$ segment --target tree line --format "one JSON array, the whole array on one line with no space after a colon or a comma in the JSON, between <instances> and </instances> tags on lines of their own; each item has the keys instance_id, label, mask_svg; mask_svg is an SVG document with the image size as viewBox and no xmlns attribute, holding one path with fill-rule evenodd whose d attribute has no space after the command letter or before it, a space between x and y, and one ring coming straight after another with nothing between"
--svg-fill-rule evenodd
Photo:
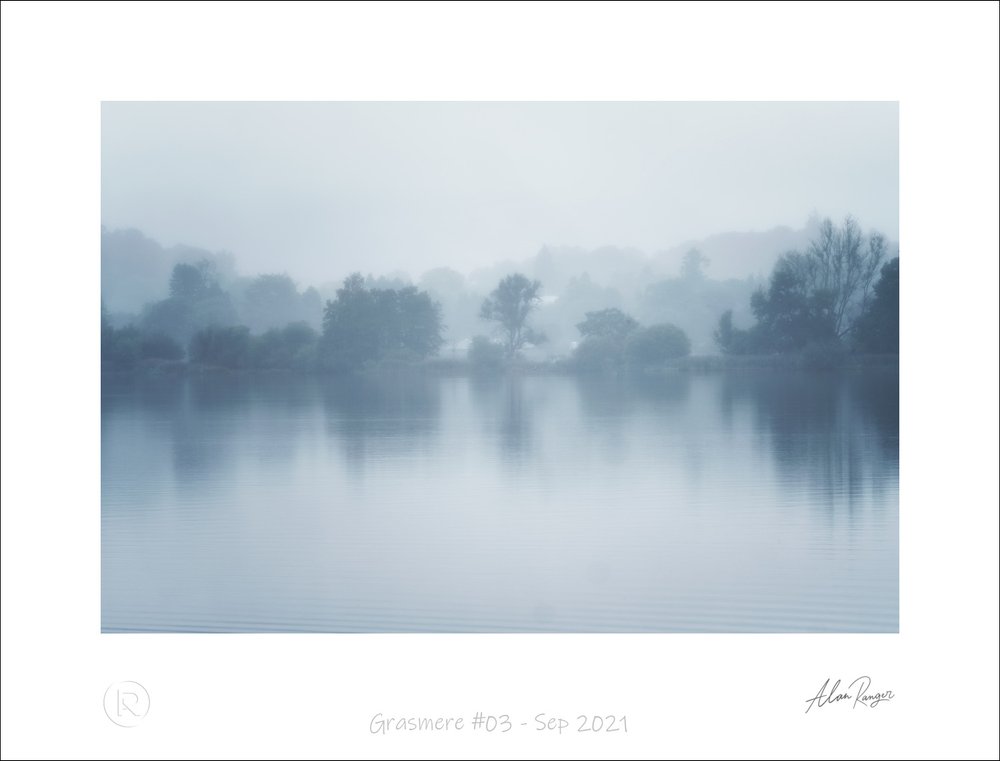
<instances>
[{"instance_id":1,"label":"tree line","mask_svg":"<svg viewBox=\"0 0 1000 761\"><path fill-rule=\"evenodd\" d=\"M884 237L877 232L865 237L855 219L848 217L839 228L828 219L821 224L819 235L806 252L789 252L778 259L767 284L752 295L751 307L756 323L746 329L734 326L731 310L721 315L714 339L723 353L732 355L801 353L830 361L849 351L897 355L899 347L899 256L886 261L887 247Z\"/></svg>"},{"instance_id":2,"label":"tree line","mask_svg":"<svg viewBox=\"0 0 1000 761\"><path fill-rule=\"evenodd\" d=\"M237 369L352 371L382 363L416 363L437 355L445 340L441 306L427 291L405 284L350 275L323 307L314 288L301 293L286 275L261 275L245 289L239 317L211 262L176 264L171 272L167 298L148 305L135 323L114 328L102 303L102 363L110 368L129 368L143 361L180 362ZM806 253L789 252L778 259L768 281L749 298L755 324L743 329L734 325L732 311L723 313L713 336L724 355L800 353L824 362L836 362L845 352L898 353L898 256L886 262L887 243L879 233L865 236L850 216L839 228L826 219ZM644 326L621 309L611 306L587 312L575 327L580 337L564 366L583 372L604 372L662 364L691 354L691 341L681 328L666 322ZM505 276L480 304L479 319L493 330L472 338L466 359L478 370L494 370L519 359L527 348L543 345L548 337L533 324L542 299L542 283L517 273ZM693 251L685 260L684 278L698 280L704 261ZM289 319L284 326L260 330L276 313ZM320 331L301 318L320 310L322 315Z\"/></svg>"}]
</instances>

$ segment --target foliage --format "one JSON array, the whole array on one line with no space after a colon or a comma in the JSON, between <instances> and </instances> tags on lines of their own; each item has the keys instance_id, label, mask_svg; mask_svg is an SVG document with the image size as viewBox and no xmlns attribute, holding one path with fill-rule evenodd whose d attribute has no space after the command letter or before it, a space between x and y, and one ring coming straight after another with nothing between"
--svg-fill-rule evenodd
<instances>
[{"instance_id":1,"label":"foliage","mask_svg":"<svg viewBox=\"0 0 1000 761\"><path fill-rule=\"evenodd\" d=\"M197 300L206 294L210 287L208 268L203 261L202 266L185 263L178 263L173 269L169 283L169 293L172 298L187 300Z\"/></svg>"},{"instance_id":2,"label":"foliage","mask_svg":"<svg viewBox=\"0 0 1000 761\"><path fill-rule=\"evenodd\" d=\"M822 222L806 253L790 252L778 258L766 288L759 288L751 298L751 311L758 322L748 330L734 328L731 311L722 314L715 332L715 340L723 352L729 354L802 352L809 346L810 362L825 363L817 357L837 358L842 352L842 340L857 330L865 335L854 337L857 346L891 346L892 325L886 322L895 313L898 349L898 275L896 282L896 300L892 302L892 287L888 281L877 310L872 302L872 281L888 247L883 236L874 232L866 238L855 220L848 216L841 227L835 227L828 218ZM884 331L885 338L877 337L880 329Z\"/></svg>"},{"instance_id":3,"label":"foliage","mask_svg":"<svg viewBox=\"0 0 1000 761\"><path fill-rule=\"evenodd\" d=\"M199 330L191 340L189 351L191 360L201 364L236 369L250 366L251 354L251 338L247 326L212 326Z\"/></svg>"},{"instance_id":4,"label":"foliage","mask_svg":"<svg viewBox=\"0 0 1000 761\"><path fill-rule=\"evenodd\" d=\"M735 319L752 320L749 302L757 283L752 278L742 279L714 280L705 276L701 270L705 260L699 256L695 270L693 257L682 264L681 276L654 281L642 287L636 309L635 317L645 324L670 323L682 326L692 342L692 350L698 353L710 351L713 345L713 330L720 314L728 310L733 311Z\"/></svg>"},{"instance_id":5,"label":"foliage","mask_svg":"<svg viewBox=\"0 0 1000 761\"><path fill-rule=\"evenodd\" d=\"M651 365L686 356L690 353L690 342L686 334L679 328L671 324L659 324L636 330L629 337L625 345L625 355L630 362L640 366Z\"/></svg>"},{"instance_id":6,"label":"foliage","mask_svg":"<svg viewBox=\"0 0 1000 761\"><path fill-rule=\"evenodd\" d=\"M293 322L280 329L272 329L252 339L251 354L251 363L254 367L262 369L286 369L307 370L315 366L319 334L310 326L303 322Z\"/></svg>"},{"instance_id":7,"label":"foliage","mask_svg":"<svg viewBox=\"0 0 1000 761\"><path fill-rule=\"evenodd\" d=\"M820 223L818 238L811 243L806 259L808 266L806 272L807 284L813 292L826 292L829 300L834 331L837 338L842 338L849 332L854 321L866 308L872 283L886 252L886 240L880 233L873 233L866 239L854 217L848 216L840 228L835 227L829 218Z\"/></svg>"},{"instance_id":8,"label":"foliage","mask_svg":"<svg viewBox=\"0 0 1000 761\"><path fill-rule=\"evenodd\" d=\"M468 351L468 359L476 369L496 369L503 365L505 352L504 347L484 336L476 336L472 341Z\"/></svg>"},{"instance_id":9,"label":"foliage","mask_svg":"<svg viewBox=\"0 0 1000 761\"><path fill-rule=\"evenodd\" d=\"M633 318L617 308L607 308L602 310L587 312L584 320L576 326L584 340L574 350L573 359L578 369L586 372L608 370L623 364L625 356L624 348L628 337L640 329L639 323Z\"/></svg>"},{"instance_id":10,"label":"foliage","mask_svg":"<svg viewBox=\"0 0 1000 761\"><path fill-rule=\"evenodd\" d=\"M140 348L141 334L133 325L119 329L111 328L102 331L101 358L103 364L122 369L132 367L138 360L140 356Z\"/></svg>"},{"instance_id":11,"label":"foliage","mask_svg":"<svg viewBox=\"0 0 1000 761\"><path fill-rule=\"evenodd\" d=\"M617 341L623 341L628 335L639 327L639 323L635 319L615 307L585 313L585 319L576 326L583 338L605 338Z\"/></svg>"},{"instance_id":12,"label":"foliage","mask_svg":"<svg viewBox=\"0 0 1000 761\"><path fill-rule=\"evenodd\" d=\"M107 310L102 300L101 307L101 363L115 369L130 369L143 359L181 360L185 354L182 347L166 335L159 333L145 333L133 325L115 328L111 325Z\"/></svg>"},{"instance_id":13,"label":"foliage","mask_svg":"<svg viewBox=\"0 0 1000 761\"><path fill-rule=\"evenodd\" d=\"M300 293L296 284L287 274L263 274L254 278L241 280L234 290L234 300L237 305L241 324L246 324L254 335L272 329L279 329L293 322L304 322L317 328L322 320L323 302L316 288L308 288Z\"/></svg>"},{"instance_id":14,"label":"foliage","mask_svg":"<svg viewBox=\"0 0 1000 761\"><path fill-rule=\"evenodd\" d=\"M854 334L855 345L862 351L877 353L899 353L899 258L895 257L881 267L880 278L874 288L874 296L866 310L855 325Z\"/></svg>"},{"instance_id":15,"label":"foliage","mask_svg":"<svg viewBox=\"0 0 1000 761\"><path fill-rule=\"evenodd\" d=\"M537 280L533 281L518 273L505 277L484 301L480 309L480 319L496 322L503 339L505 352L508 358L513 358L526 344L538 344L546 340L544 335L533 330L527 325L527 318L537 307L540 301L541 282Z\"/></svg>"},{"instance_id":16,"label":"foliage","mask_svg":"<svg viewBox=\"0 0 1000 761\"><path fill-rule=\"evenodd\" d=\"M175 264L170 280L170 297L145 307L141 322L142 330L149 333L162 333L182 344L189 341L192 335L204 327L235 325L236 313L229 296L218 284L214 268L207 260L197 265L187 264Z\"/></svg>"},{"instance_id":17,"label":"foliage","mask_svg":"<svg viewBox=\"0 0 1000 761\"><path fill-rule=\"evenodd\" d=\"M610 370L620 366L624 359L624 345L621 340L607 335L596 335L584 339L576 348L573 355L573 362L579 370L586 372L594 372Z\"/></svg>"},{"instance_id":18,"label":"foliage","mask_svg":"<svg viewBox=\"0 0 1000 761\"><path fill-rule=\"evenodd\" d=\"M713 337L720 350L725 354L734 354L738 355L752 353L752 336L751 331L737 328L733 325L733 315L732 310L727 310L721 316Z\"/></svg>"},{"instance_id":19,"label":"foliage","mask_svg":"<svg viewBox=\"0 0 1000 761\"><path fill-rule=\"evenodd\" d=\"M357 273L345 279L343 287L337 290L337 299L327 302L323 322L323 334L320 349L322 363L329 368L357 368L368 362L387 357L411 356L419 359L436 354L443 343L440 309L427 293L409 285L400 289L371 290L365 287L365 280Z\"/></svg>"},{"instance_id":20,"label":"foliage","mask_svg":"<svg viewBox=\"0 0 1000 761\"><path fill-rule=\"evenodd\" d=\"M834 293L825 289L816 289L812 282L814 264L808 256L790 252L779 259L772 273L767 290L759 289L752 295L751 308L758 322L754 339L750 342L754 347L779 353L799 351L809 342L823 342L838 339L834 311Z\"/></svg>"}]
</instances>

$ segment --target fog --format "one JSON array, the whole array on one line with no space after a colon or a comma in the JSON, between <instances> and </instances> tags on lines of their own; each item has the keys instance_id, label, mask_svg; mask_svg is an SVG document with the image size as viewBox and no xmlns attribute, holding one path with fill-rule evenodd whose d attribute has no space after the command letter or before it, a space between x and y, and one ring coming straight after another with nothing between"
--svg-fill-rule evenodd
<instances>
[{"instance_id":1,"label":"fog","mask_svg":"<svg viewBox=\"0 0 1000 761\"><path fill-rule=\"evenodd\" d=\"M105 106L101 289L102 447L102 629L106 631L898 631L898 403L899 289L897 108L890 104L608 104L113 104Z\"/></svg>"},{"instance_id":2,"label":"fog","mask_svg":"<svg viewBox=\"0 0 1000 761\"><path fill-rule=\"evenodd\" d=\"M547 246L594 250L609 246L653 256L676 248L673 266L691 244L722 233L762 233L781 227L800 230L814 213L838 219L849 213L894 241L898 236L898 106L892 103L105 103L102 110L102 223L110 229L136 228L166 247L186 245L233 253L243 275L283 271L305 285L336 283L355 269L382 275L405 270L415 281L424 271L445 266L467 275L498 263L523 261ZM770 263L732 248L724 253L708 252L714 278L746 277L769 269Z\"/></svg>"}]
</instances>

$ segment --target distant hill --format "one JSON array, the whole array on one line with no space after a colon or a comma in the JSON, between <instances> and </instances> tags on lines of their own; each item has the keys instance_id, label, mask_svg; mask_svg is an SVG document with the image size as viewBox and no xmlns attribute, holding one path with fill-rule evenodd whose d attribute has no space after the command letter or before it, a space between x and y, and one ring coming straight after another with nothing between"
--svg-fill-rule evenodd
<instances>
[{"instance_id":1,"label":"distant hill","mask_svg":"<svg viewBox=\"0 0 1000 761\"><path fill-rule=\"evenodd\" d=\"M571 280L585 273L594 282L620 290L624 294L638 292L651 282L679 275L684 255L692 249L698 249L708 260L705 270L706 276L717 280L757 278L766 279L779 255L791 250L804 250L815 235L817 222L810 221L804 228L779 227L760 232L729 232L713 235L701 240L690 240L650 255L637 249L608 246L592 249L561 246L545 246L535 256L518 261L508 261L474 271L469 276L469 284L482 290L488 290L500 277L519 270L542 281L547 292L562 292Z\"/></svg>"},{"instance_id":2,"label":"distant hill","mask_svg":"<svg viewBox=\"0 0 1000 761\"><path fill-rule=\"evenodd\" d=\"M782 254L792 250L804 251L817 233L818 219L799 229L777 227L763 232L729 232L713 235L701 240L685 242L658 253L653 258L658 268L677 274L683 256L691 249L697 249L710 261L706 269L709 276L716 279L744 278L749 276L760 277L768 276L777 258Z\"/></svg>"},{"instance_id":3,"label":"distant hill","mask_svg":"<svg viewBox=\"0 0 1000 761\"><path fill-rule=\"evenodd\" d=\"M214 263L222 281L227 281L235 276L234 258L231 254L217 253L189 246L177 246L165 248L136 229L111 230L101 227L101 297L110 312L138 313L145 304L165 298L172 269L176 263L194 263L206 259Z\"/></svg>"}]
</instances>

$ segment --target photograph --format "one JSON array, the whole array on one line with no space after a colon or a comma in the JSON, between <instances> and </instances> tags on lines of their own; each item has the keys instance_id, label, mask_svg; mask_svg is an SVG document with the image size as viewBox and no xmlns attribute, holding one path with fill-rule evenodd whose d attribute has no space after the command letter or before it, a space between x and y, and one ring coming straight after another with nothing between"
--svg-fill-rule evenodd
<instances>
[{"instance_id":1,"label":"photograph","mask_svg":"<svg viewBox=\"0 0 1000 761\"><path fill-rule=\"evenodd\" d=\"M101 630L116 632L898 632L899 628L899 116L896 102L104 102L101 111Z\"/></svg>"}]
</instances>

